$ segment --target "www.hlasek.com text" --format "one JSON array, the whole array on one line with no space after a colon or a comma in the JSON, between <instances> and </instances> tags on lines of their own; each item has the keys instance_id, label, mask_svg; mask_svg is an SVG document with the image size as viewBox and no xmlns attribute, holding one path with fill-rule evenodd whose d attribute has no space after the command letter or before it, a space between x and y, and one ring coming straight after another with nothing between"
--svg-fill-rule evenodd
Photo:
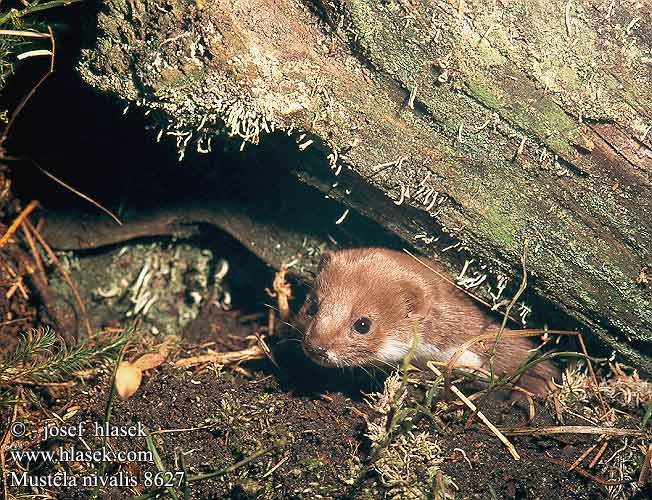
<instances>
[{"instance_id":1,"label":"www.hlasek.com text","mask_svg":"<svg viewBox=\"0 0 652 500\"><path fill-rule=\"evenodd\" d=\"M11 449L9 450L11 458L16 462L22 463L27 462L35 463L42 462L115 462L119 463L136 462L153 462L153 457L152 452L148 450L111 450L104 447L93 450L80 449L72 445L66 447L61 446L56 449L46 450L31 450Z\"/></svg>"}]
</instances>

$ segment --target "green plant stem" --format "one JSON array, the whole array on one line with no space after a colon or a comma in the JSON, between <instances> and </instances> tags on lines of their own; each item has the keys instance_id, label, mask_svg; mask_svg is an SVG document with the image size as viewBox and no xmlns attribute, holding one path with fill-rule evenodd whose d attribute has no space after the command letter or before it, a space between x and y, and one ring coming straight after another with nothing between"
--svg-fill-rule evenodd
<instances>
[{"instance_id":1,"label":"green plant stem","mask_svg":"<svg viewBox=\"0 0 652 500\"><path fill-rule=\"evenodd\" d=\"M38 2L34 2L21 10L11 9L0 17L0 26L4 25L9 19L20 18L41 11L62 6L66 6L70 4L79 2L82 0L54 0L49 2L38 4Z\"/></svg>"},{"instance_id":2,"label":"green plant stem","mask_svg":"<svg viewBox=\"0 0 652 500\"><path fill-rule=\"evenodd\" d=\"M146 442L148 448L152 454L154 463L159 471L160 472L165 473L166 471L156 447L152 436L149 431L150 430L145 430L146 436ZM179 500L175 490L170 486L166 486L167 491L173 500Z\"/></svg>"}]
</instances>

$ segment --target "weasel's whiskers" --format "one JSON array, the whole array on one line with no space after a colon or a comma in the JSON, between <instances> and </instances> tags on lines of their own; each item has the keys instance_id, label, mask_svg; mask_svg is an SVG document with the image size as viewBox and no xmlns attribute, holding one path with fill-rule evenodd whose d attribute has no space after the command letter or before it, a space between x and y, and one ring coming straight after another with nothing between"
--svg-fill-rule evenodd
<instances>
[{"instance_id":1,"label":"weasel's whiskers","mask_svg":"<svg viewBox=\"0 0 652 500\"><path fill-rule=\"evenodd\" d=\"M379 364L384 365L390 368L391 371L395 370L397 366L384 360L374 356L372 359L374 362L378 362Z\"/></svg>"},{"instance_id":2,"label":"weasel's whiskers","mask_svg":"<svg viewBox=\"0 0 652 500\"><path fill-rule=\"evenodd\" d=\"M285 338L278 341L275 345L280 345L287 342L296 342L300 344L301 344L301 340L296 338L290 337L286 338Z\"/></svg>"},{"instance_id":3,"label":"weasel's whiskers","mask_svg":"<svg viewBox=\"0 0 652 500\"><path fill-rule=\"evenodd\" d=\"M288 326L298 333L303 337L305 334L298 328L294 325L286 321L281 319L280 322ZM280 310L276 307L266 303L264 305L269 308L279 313L280 315Z\"/></svg>"}]
</instances>

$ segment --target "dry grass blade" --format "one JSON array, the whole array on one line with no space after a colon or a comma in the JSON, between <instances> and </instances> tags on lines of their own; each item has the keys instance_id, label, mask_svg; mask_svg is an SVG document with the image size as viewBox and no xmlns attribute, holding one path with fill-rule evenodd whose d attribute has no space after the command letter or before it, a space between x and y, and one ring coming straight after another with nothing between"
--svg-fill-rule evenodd
<instances>
[{"instance_id":1,"label":"dry grass blade","mask_svg":"<svg viewBox=\"0 0 652 500\"><path fill-rule=\"evenodd\" d=\"M16 36L32 38L50 38L50 35L48 34L37 32L21 30L8 30L0 29L0 36Z\"/></svg>"},{"instance_id":2,"label":"dry grass blade","mask_svg":"<svg viewBox=\"0 0 652 500\"><path fill-rule=\"evenodd\" d=\"M0 246L2 246L8 242L11 237L17 230L20 226L26 219L29 215L32 212L39 206L39 202L36 200L32 200L22 212L18 216L0 239Z\"/></svg>"},{"instance_id":3,"label":"dry grass blade","mask_svg":"<svg viewBox=\"0 0 652 500\"><path fill-rule=\"evenodd\" d=\"M33 162L36 167L45 175L56 182L99 209L105 213L115 221L119 225L123 225L122 221L115 215L109 210L93 199L87 195L77 190L54 175L44 169L34 162Z\"/></svg>"},{"instance_id":4,"label":"dry grass blade","mask_svg":"<svg viewBox=\"0 0 652 500\"><path fill-rule=\"evenodd\" d=\"M47 56L51 56L52 54L51 50L45 49L38 49L36 50L28 51L20 54L15 57L20 61L30 58L34 57Z\"/></svg>"},{"instance_id":5,"label":"dry grass blade","mask_svg":"<svg viewBox=\"0 0 652 500\"><path fill-rule=\"evenodd\" d=\"M40 275L41 279L46 286L48 285L47 277L45 271L40 255L36 247L30 232L27 226L23 224L21 227L26 240L30 249L33 258Z\"/></svg>"},{"instance_id":6,"label":"dry grass blade","mask_svg":"<svg viewBox=\"0 0 652 500\"><path fill-rule=\"evenodd\" d=\"M455 363L468 347L480 341L494 339L498 342L499 338L517 336L532 336L544 333L559 335L576 335L583 355L587 362L587 366L594 386L594 391L599 400L605 414L610 410L598 388L598 383L593 366L582 336L579 332L562 330L521 330L518 332L503 332L505 325L505 321L498 332L494 334L484 334L476 337L463 344L453 355L449 361L449 365L446 370L447 376L444 380L448 381ZM402 250L418 262L441 278L454 286L470 297L482 304L491 309L492 305L463 288L406 249ZM524 289L526 275L525 262L525 257L527 250L527 244L521 260L523 269L524 277L518 292L513 298L505 312L505 319L509 319L517 323L516 319L509 315L510 310ZM521 333L524 335L517 335Z\"/></svg>"},{"instance_id":7,"label":"dry grass blade","mask_svg":"<svg viewBox=\"0 0 652 500\"><path fill-rule=\"evenodd\" d=\"M586 356L587 364L588 369L591 376L591 380L594 386L594 392L597 396L601 404L602 408L606 415L610 410L601 393L599 389L599 384L590 358L583 339L583 337L578 331L577 337L582 353Z\"/></svg>"},{"instance_id":8,"label":"dry grass blade","mask_svg":"<svg viewBox=\"0 0 652 500\"><path fill-rule=\"evenodd\" d=\"M589 426L554 426L552 427L526 428L521 427L511 428L503 428L499 429L506 435L515 436L534 436L536 437L548 435L565 434L597 434L613 436L640 437L646 437L647 432L636 429L625 429L605 427Z\"/></svg>"},{"instance_id":9,"label":"dry grass blade","mask_svg":"<svg viewBox=\"0 0 652 500\"><path fill-rule=\"evenodd\" d=\"M526 262L528 247L528 240L525 238L523 252L521 257L522 273L522 280L516 293L512 298L504 312L504 318L497 336L492 348L489 362L492 384L494 380L494 363L497 347L502 338L508 319L509 319L511 310L525 290L527 286L527 271Z\"/></svg>"},{"instance_id":10,"label":"dry grass blade","mask_svg":"<svg viewBox=\"0 0 652 500\"><path fill-rule=\"evenodd\" d=\"M483 334L474 337L460 346L447 364L452 368L457 366L456 363L460 356L471 346L479 342L486 340L497 340L499 333L497 330L496 332ZM524 330L503 332L502 337L510 338L538 336L545 332L557 335L575 335L577 332L562 330L552 330L530 329Z\"/></svg>"},{"instance_id":11,"label":"dry grass blade","mask_svg":"<svg viewBox=\"0 0 652 500\"><path fill-rule=\"evenodd\" d=\"M439 277L452 285L473 299L490 309L492 308L492 305L487 302L480 297L472 293L468 290L462 287L450 279L446 276L435 269L427 263L421 260L407 249L403 248L403 251L419 263L431 271ZM517 323L518 323L517 319L510 316L508 318Z\"/></svg>"},{"instance_id":12,"label":"dry grass blade","mask_svg":"<svg viewBox=\"0 0 652 500\"><path fill-rule=\"evenodd\" d=\"M89 339L93 337L93 333L85 306L77 289L72 280L52 250L40 234L28 220L24 221L30 231L36 238L39 243L46 253L54 263L71 290L79 307L83 322Z\"/></svg>"},{"instance_id":13,"label":"dry grass blade","mask_svg":"<svg viewBox=\"0 0 652 500\"><path fill-rule=\"evenodd\" d=\"M262 351L267 359L275 366L277 370L280 370L280 367L276 361L271 350L265 341L263 337L256 332L255 335L257 339L258 346Z\"/></svg>"},{"instance_id":14,"label":"dry grass blade","mask_svg":"<svg viewBox=\"0 0 652 500\"><path fill-rule=\"evenodd\" d=\"M514 459L518 461L520 457L514 446L509 441L501 431L492 424L483 413L479 411L477 407L454 385L450 385L450 390L470 409L475 413L478 417L498 438L506 447ZM442 372L435 367L430 361L425 365L430 369L438 376L442 377L443 376Z\"/></svg>"}]
</instances>

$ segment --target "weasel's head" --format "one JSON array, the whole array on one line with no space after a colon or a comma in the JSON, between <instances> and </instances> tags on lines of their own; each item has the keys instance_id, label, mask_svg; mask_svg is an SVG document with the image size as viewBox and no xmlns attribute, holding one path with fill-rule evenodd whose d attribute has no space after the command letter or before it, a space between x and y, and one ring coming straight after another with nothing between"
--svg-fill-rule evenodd
<instances>
[{"instance_id":1,"label":"weasel's head","mask_svg":"<svg viewBox=\"0 0 652 500\"><path fill-rule=\"evenodd\" d=\"M314 287L300 311L305 328L305 333L302 343L304 352L314 361L322 366L335 367L393 364L401 361L410 348L413 335L418 332L419 322L423 317L425 305L423 287L413 281L402 268L381 250L371 249L356 249L323 254Z\"/></svg>"}]
</instances>

